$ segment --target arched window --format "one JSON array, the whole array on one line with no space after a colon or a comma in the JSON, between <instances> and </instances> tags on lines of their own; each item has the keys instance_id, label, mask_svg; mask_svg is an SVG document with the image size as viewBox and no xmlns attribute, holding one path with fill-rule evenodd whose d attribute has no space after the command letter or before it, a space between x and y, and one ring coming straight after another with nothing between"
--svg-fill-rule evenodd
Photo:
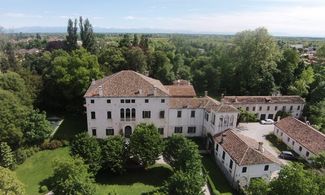
<instances>
[{"instance_id":1,"label":"arched window","mask_svg":"<svg viewBox=\"0 0 325 195\"><path fill-rule=\"evenodd\" d=\"M136 117L136 112L135 108L132 108L131 118L132 117L134 120Z\"/></svg>"},{"instance_id":2,"label":"arched window","mask_svg":"<svg viewBox=\"0 0 325 195\"><path fill-rule=\"evenodd\" d=\"M223 125L223 121L224 119L222 115L219 117L219 127L222 127Z\"/></svg>"},{"instance_id":3,"label":"arched window","mask_svg":"<svg viewBox=\"0 0 325 195\"><path fill-rule=\"evenodd\" d=\"M129 119L130 117L130 109L128 107L126 110L126 119Z\"/></svg>"},{"instance_id":4,"label":"arched window","mask_svg":"<svg viewBox=\"0 0 325 195\"><path fill-rule=\"evenodd\" d=\"M229 116L227 114L224 119L224 126L228 126L229 118Z\"/></svg>"},{"instance_id":5,"label":"arched window","mask_svg":"<svg viewBox=\"0 0 325 195\"><path fill-rule=\"evenodd\" d=\"M233 126L234 124L234 118L233 114L230 118L229 126Z\"/></svg>"},{"instance_id":6,"label":"arched window","mask_svg":"<svg viewBox=\"0 0 325 195\"><path fill-rule=\"evenodd\" d=\"M124 109L122 107L120 110L120 118L123 119L124 119Z\"/></svg>"}]
</instances>

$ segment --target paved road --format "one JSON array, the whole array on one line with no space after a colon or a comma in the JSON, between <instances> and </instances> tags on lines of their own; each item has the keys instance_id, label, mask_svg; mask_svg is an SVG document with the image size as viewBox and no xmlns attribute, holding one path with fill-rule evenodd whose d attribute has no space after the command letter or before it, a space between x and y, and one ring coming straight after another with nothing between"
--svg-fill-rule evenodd
<instances>
[{"instance_id":1,"label":"paved road","mask_svg":"<svg viewBox=\"0 0 325 195\"><path fill-rule=\"evenodd\" d=\"M280 152L278 149L273 146L272 145L267 139L266 141L266 135L267 135L273 132L274 128L274 125L263 125L259 123L240 123L237 128L239 129L239 132L246 136L254 139L259 142L263 142L263 145L265 148L267 150L272 154L277 157L279 156ZM289 162L288 161L278 158L283 164L287 164Z\"/></svg>"}]
</instances>

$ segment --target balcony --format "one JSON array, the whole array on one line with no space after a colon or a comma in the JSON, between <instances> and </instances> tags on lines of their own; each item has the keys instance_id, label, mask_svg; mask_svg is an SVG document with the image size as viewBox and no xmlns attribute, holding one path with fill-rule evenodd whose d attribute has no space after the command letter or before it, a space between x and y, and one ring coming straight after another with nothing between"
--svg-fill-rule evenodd
<instances>
[{"instance_id":1,"label":"balcony","mask_svg":"<svg viewBox=\"0 0 325 195\"><path fill-rule=\"evenodd\" d=\"M126 121L124 122L134 121L137 119L135 118L121 118L120 121Z\"/></svg>"}]
</instances>

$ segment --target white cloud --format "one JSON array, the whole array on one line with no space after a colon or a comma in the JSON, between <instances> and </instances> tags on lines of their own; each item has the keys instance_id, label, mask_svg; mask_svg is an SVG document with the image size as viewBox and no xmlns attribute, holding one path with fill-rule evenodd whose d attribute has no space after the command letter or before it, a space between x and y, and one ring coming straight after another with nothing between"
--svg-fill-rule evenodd
<instances>
[{"instance_id":1,"label":"white cloud","mask_svg":"<svg viewBox=\"0 0 325 195\"><path fill-rule=\"evenodd\" d=\"M39 15L34 15L22 13L16 12L9 12L1 14L6 17L17 18L43 18L43 16Z\"/></svg>"},{"instance_id":2,"label":"white cloud","mask_svg":"<svg viewBox=\"0 0 325 195\"><path fill-rule=\"evenodd\" d=\"M135 20L137 18L133 16L127 16L123 18L126 20Z\"/></svg>"}]
</instances>

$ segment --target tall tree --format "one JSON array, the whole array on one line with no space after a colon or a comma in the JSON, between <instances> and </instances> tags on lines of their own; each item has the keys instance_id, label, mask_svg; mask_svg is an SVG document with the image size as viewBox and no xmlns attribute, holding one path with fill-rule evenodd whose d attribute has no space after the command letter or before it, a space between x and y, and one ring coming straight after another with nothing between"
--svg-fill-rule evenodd
<instances>
[{"instance_id":1,"label":"tall tree","mask_svg":"<svg viewBox=\"0 0 325 195\"><path fill-rule=\"evenodd\" d=\"M73 156L80 157L82 158L87 165L89 165L89 169L93 174L97 174L98 171L101 167L101 149L98 142L94 137L90 137L87 133L81 133L77 135L76 135L74 139L71 144L70 152Z\"/></svg>"},{"instance_id":2,"label":"tall tree","mask_svg":"<svg viewBox=\"0 0 325 195\"><path fill-rule=\"evenodd\" d=\"M158 51L154 52L150 59L150 61L151 75L155 78L161 81L166 84L171 83L175 78L174 72L171 70L173 70L173 66L170 61L170 60L167 56L163 51Z\"/></svg>"},{"instance_id":3,"label":"tall tree","mask_svg":"<svg viewBox=\"0 0 325 195\"><path fill-rule=\"evenodd\" d=\"M149 48L149 39L147 35L141 35L140 42L139 43L139 47L145 51L147 51Z\"/></svg>"},{"instance_id":4,"label":"tall tree","mask_svg":"<svg viewBox=\"0 0 325 195\"><path fill-rule=\"evenodd\" d=\"M0 194L7 195L24 195L25 193L25 191L23 183L19 181L15 173L8 169L0 166Z\"/></svg>"},{"instance_id":5,"label":"tall tree","mask_svg":"<svg viewBox=\"0 0 325 195\"><path fill-rule=\"evenodd\" d=\"M144 73L147 69L147 65L146 56L142 50L138 47L132 47L132 48L125 50L124 55L125 55L125 59L127 63L125 68L137 71L141 73Z\"/></svg>"},{"instance_id":6,"label":"tall tree","mask_svg":"<svg viewBox=\"0 0 325 195\"><path fill-rule=\"evenodd\" d=\"M137 34L134 34L134 35L133 39L132 44L134 47L138 47L139 45L139 39Z\"/></svg>"},{"instance_id":7,"label":"tall tree","mask_svg":"<svg viewBox=\"0 0 325 195\"><path fill-rule=\"evenodd\" d=\"M273 91L275 86L273 76L272 76L276 69L276 65L278 58L279 54L279 50L274 39L270 36L265 28L259 28L253 31L244 31L236 34L234 41L236 46L234 54L234 59L237 63L235 72L236 72L234 80L235 79L239 81L236 84L238 93L242 95L269 95ZM264 79L267 79L269 83L267 87L262 84L265 84Z\"/></svg>"},{"instance_id":8,"label":"tall tree","mask_svg":"<svg viewBox=\"0 0 325 195\"><path fill-rule=\"evenodd\" d=\"M81 159L77 158L78 159L73 159L62 161L56 161L54 165L54 169L53 174L48 180L50 181L48 188L53 190L52 191L56 194L74 195L78 194L79 195L96 195L96 189L93 183L94 183L93 175L88 172L88 166L84 164Z\"/></svg>"},{"instance_id":9,"label":"tall tree","mask_svg":"<svg viewBox=\"0 0 325 195\"><path fill-rule=\"evenodd\" d=\"M137 125L130 139L130 152L140 164L146 167L155 163L155 160L157 160L159 156L162 151L162 141L159 134L157 128L152 124L148 124L142 123L138 125Z\"/></svg>"},{"instance_id":10,"label":"tall tree","mask_svg":"<svg viewBox=\"0 0 325 195\"><path fill-rule=\"evenodd\" d=\"M13 153L9 145L5 142L0 142L0 166L1 166L5 168L13 168L15 161Z\"/></svg>"},{"instance_id":11,"label":"tall tree","mask_svg":"<svg viewBox=\"0 0 325 195\"><path fill-rule=\"evenodd\" d=\"M125 168L126 156L126 146L124 140L121 136L112 136L114 137L109 137L105 140L103 141L101 146L102 150L103 166L103 168L107 168L111 171L115 173L121 173L123 172Z\"/></svg>"},{"instance_id":12,"label":"tall tree","mask_svg":"<svg viewBox=\"0 0 325 195\"><path fill-rule=\"evenodd\" d=\"M72 51L78 48L77 39L78 38L77 31L78 30L77 25L77 20L75 19L74 23L71 18L70 20L69 18L68 22L67 31L68 35L66 37L66 47L68 51Z\"/></svg>"},{"instance_id":13,"label":"tall tree","mask_svg":"<svg viewBox=\"0 0 325 195\"><path fill-rule=\"evenodd\" d=\"M95 46L95 36L94 38L93 28L88 19L88 17L83 23L83 19L80 15L79 21L80 35L82 42L82 46L89 52L94 53L96 49Z\"/></svg>"}]
</instances>

